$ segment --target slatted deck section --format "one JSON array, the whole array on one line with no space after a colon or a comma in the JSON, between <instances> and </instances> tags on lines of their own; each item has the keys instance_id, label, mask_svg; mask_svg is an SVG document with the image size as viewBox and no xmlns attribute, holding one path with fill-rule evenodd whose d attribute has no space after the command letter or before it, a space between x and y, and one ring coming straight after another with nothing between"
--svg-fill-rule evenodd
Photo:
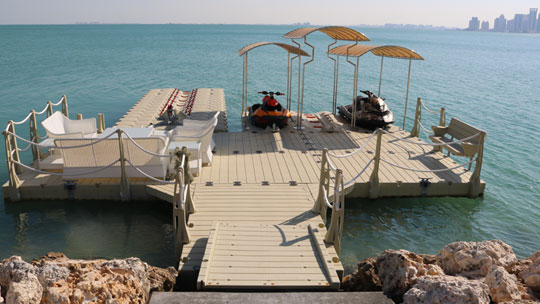
<instances>
[{"instance_id":1,"label":"slatted deck section","mask_svg":"<svg viewBox=\"0 0 540 304\"><path fill-rule=\"evenodd\" d=\"M223 276L211 277L206 282L220 282L221 287L228 284L238 284L237 289L265 288L264 282L269 286L300 289L335 289L335 275L343 275L343 267L333 246L323 243L326 229L320 216L311 211L314 201L314 195L308 185L304 184L293 186L286 184L275 184L267 186L260 184L244 184L237 186L230 184L216 184L210 185L196 184L193 188L193 196L196 212L190 215L188 221L191 242L183 247L180 259L179 270L182 277L197 277L208 264L203 264L205 254L213 251L208 245L213 227L218 221L224 226L223 231L237 230L239 234L223 232L218 238L217 250L229 250L229 257L206 261L221 261L212 265L218 267L226 267L233 273L246 275L236 276L237 280L221 282ZM291 261L299 260L306 260L302 267L307 266L313 274L312 281L300 279L278 280L278 274L291 277ZM148 193L172 202L173 187L169 185L152 185L147 187ZM263 275L255 275L257 271L272 274L262 281ZM247 265L253 266L254 276L249 271ZM242 258L246 267L238 267ZM228 259L232 264L222 263L222 259ZM235 234L236 241L231 240L232 234ZM223 251L216 256L227 255ZM255 263L265 267L255 267ZM313 229L309 231L310 224ZM281 258L283 263L278 263Z\"/></svg>"},{"instance_id":2,"label":"slatted deck section","mask_svg":"<svg viewBox=\"0 0 540 304\"><path fill-rule=\"evenodd\" d=\"M117 122L115 126L120 127L145 127L151 125L158 127L166 127L164 120L160 118L160 114L166 109L168 104L171 104L175 110L180 110L190 114L190 119L203 120L208 120L217 111L221 111L215 131L218 132L228 132L226 108L225 94L223 89L215 88L200 88L190 91L183 91L173 88L166 89L153 89L149 91Z\"/></svg>"}]
</instances>

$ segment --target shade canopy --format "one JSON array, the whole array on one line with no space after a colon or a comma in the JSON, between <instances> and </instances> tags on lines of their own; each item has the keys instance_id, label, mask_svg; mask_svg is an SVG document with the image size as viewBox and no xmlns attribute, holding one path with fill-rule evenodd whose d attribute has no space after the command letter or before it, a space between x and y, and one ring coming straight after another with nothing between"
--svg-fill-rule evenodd
<instances>
[{"instance_id":1,"label":"shade canopy","mask_svg":"<svg viewBox=\"0 0 540 304\"><path fill-rule=\"evenodd\" d=\"M309 27L296 29L287 33L283 36L284 38L295 39L299 39L305 37L313 32L318 31L322 32L326 34L333 39L339 40L352 41L370 41L370 39L362 33L350 28L345 27L341 26L329 26L317 28Z\"/></svg>"},{"instance_id":2,"label":"shade canopy","mask_svg":"<svg viewBox=\"0 0 540 304\"><path fill-rule=\"evenodd\" d=\"M342 45L334 48L329 51L329 55L330 54L345 56L359 57L369 52L370 52L377 56L381 56L394 58L407 59L420 60L424 60L424 58L414 51L404 47L391 45L385 46L354 45Z\"/></svg>"},{"instance_id":3,"label":"shade canopy","mask_svg":"<svg viewBox=\"0 0 540 304\"><path fill-rule=\"evenodd\" d=\"M254 49L261 46L268 45L275 45L280 47L292 54L310 57L310 55L304 51L299 48L295 46L283 43L267 42L262 41L264 42L258 42L250 44L241 48L237 53L241 56L253 49Z\"/></svg>"}]
</instances>

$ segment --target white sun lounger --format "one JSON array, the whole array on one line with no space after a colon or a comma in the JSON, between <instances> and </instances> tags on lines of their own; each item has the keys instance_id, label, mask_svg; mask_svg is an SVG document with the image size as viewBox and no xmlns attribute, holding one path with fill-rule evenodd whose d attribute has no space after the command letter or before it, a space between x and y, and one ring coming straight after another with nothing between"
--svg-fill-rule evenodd
<instances>
[{"instance_id":1,"label":"white sun lounger","mask_svg":"<svg viewBox=\"0 0 540 304\"><path fill-rule=\"evenodd\" d=\"M63 113L56 111L49 117L43 121L41 123L47 134L50 138L89 138L96 137L97 135L96 119L92 118L79 120L72 120L66 117Z\"/></svg>"},{"instance_id":2,"label":"white sun lounger","mask_svg":"<svg viewBox=\"0 0 540 304\"><path fill-rule=\"evenodd\" d=\"M171 142L189 142L191 141L200 142L201 155L203 164L211 164L213 155L212 151L215 147L212 137L216 126L218 122L219 111L212 118L206 121L202 121L185 119L183 122L183 126L179 126L172 130L171 131Z\"/></svg>"}]
</instances>

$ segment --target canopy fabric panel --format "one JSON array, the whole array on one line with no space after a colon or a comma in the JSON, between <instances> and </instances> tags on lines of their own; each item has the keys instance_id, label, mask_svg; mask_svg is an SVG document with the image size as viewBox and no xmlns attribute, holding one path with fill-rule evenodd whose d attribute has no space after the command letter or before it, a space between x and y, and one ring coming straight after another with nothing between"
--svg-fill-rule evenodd
<instances>
[{"instance_id":1,"label":"canopy fabric panel","mask_svg":"<svg viewBox=\"0 0 540 304\"><path fill-rule=\"evenodd\" d=\"M283 43L267 42L262 41L264 42L258 42L250 44L241 48L237 53L241 56L253 49L254 49L261 46L268 45L275 45L280 47L292 54L310 57L310 55L304 51L299 48L295 46Z\"/></svg>"},{"instance_id":2,"label":"canopy fabric panel","mask_svg":"<svg viewBox=\"0 0 540 304\"><path fill-rule=\"evenodd\" d=\"M395 58L403 59L424 60L424 58L420 55L414 51L404 47L391 45L385 46L354 45L342 45L334 48L329 51L329 54L344 56L348 55L354 57L359 57L369 52L370 52L377 56L381 56Z\"/></svg>"},{"instance_id":3,"label":"canopy fabric panel","mask_svg":"<svg viewBox=\"0 0 540 304\"><path fill-rule=\"evenodd\" d=\"M345 27L341 26L328 26L326 27L314 28L312 27L300 28L287 33L282 37L292 39L298 39L303 38L315 31L319 31L324 33L333 39L339 40L350 41L370 41L370 39L362 33L350 28Z\"/></svg>"}]
</instances>

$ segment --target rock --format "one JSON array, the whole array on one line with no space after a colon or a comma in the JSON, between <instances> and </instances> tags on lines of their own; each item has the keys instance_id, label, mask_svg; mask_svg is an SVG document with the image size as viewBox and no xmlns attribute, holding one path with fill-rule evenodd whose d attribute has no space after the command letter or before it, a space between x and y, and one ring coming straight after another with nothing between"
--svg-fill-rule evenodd
<instances>
[{"instance_id":1,"label":"rock","mask_svg":"<svg viewBox=\"0 0 540 304\"><path fill-rule=\"evenodd\" d=\"M35 260L30 264L15 256L0 262L0 290L5 292L6 303L61 303L148 303L150 292L155 290L164 291L172 290L176 281L177 271L172 267L165 269L151 266L136 258L105 260L73 260L60 253L50 253L45 256Z\"/></svg>"},{"instance_id":2,"label":"rock","mask_svg":"<svg viewBox=\"0 0 540 304\"><path fill-rule=\"evenodd\" d=\"M32 304L39 304L42 298L43 288L38 279L35 275L31 273L27 273L27 277L22 277L18 280L12 280L9 285L6 295L6 304L15 304L19 303Z\"/></svg>"},{"instance_id":3,"label":"rock","mask_svg":"<svg viewBox=\"0 0 540 304\"><path fill-rule=\"evenodd\" d=\"M490 303L488 292L488 286L480 281L474 280L469 280L463 277L459 277L444 275L442 276L426 276L418 278L416 285L405 293L403 299L405 304L416 303L431 303L435 304L440 303Z\"/></svg>"},{"instance_id":4,"label":"rock","mask_svg":"<svg viewBox=\"0 0 540 304\"><path fill-rule=\"evenodd\" d=\"M533 254L529 260L531 261L528 266L528 267L523 269L522 271L518 273L518 277L523 280L524 284L531 289L536 292L540 292L540 251Z\"/></svg>"},{"instance_id":5,"label":"rock","mask_svg":"<svg viewBox=\"0 0 540 304\"><path fill-rule=\"evenodd\" d=\"M178 274L177 270L171 266L166 269L159 268L159 267L150 266L150 268L148 271L148 278L150 286L150 292L157 291L173 291L174 286L176 282L176 278Z\"/></svg>"},{"instance_id":6,"label":"rock","mask_svg":"<svg viewBox=\"0 0 540 304\"><path fill-rule=\"evenodd\" d=\"M485 279L485 282L489 288L489 295L491 296L492 300L498 303L507 301L520 300L521 296L520 292L518 288L518 284L516 276L508 273L504 268L500 266L492 265Z\"/></svg>"},{"instance_id":7,"label":"rock","mask_svg":"<svg viewBox=\"0 0 540 304\"><path fill-rule=\"evenodd\" d=\"M397 302L401 302L403 294L409 290L416 282L419 277L430 275L433 276L444 275L443 271L438 265L432 264L425 264L423 257L405 250L386 250L382 255L377 258L378 275L381 281L383 293Z\"/></svg>"},{"instance_id":8,"label":"rock","mask_svg":"<svg viewBox=\"0 0 540 304\"><path fill-rule=\"evenodd\" d=\"M377 267L376 258L369 258L358 262L358 269L351 275L349 275L343 278L342 287L345 291L382 291L381 283L380 279L377 273L378 272Z\"/></svg>"},{"instance_id":9,"label":"rock","mask_svg":"<svg viewBox=\"0 0 540 304\"><path fill-rule=\"evenodd\" d=\"M469 278L473 278L484 277L488 272L492 265L507 267L517 261L515 254L510 246L499 240L491 240L493 241L471 242L454 242L444 247L437 256L438 264L443 268L444 272L450 275L463 275Z\"/></svg>"}]
</instances>

